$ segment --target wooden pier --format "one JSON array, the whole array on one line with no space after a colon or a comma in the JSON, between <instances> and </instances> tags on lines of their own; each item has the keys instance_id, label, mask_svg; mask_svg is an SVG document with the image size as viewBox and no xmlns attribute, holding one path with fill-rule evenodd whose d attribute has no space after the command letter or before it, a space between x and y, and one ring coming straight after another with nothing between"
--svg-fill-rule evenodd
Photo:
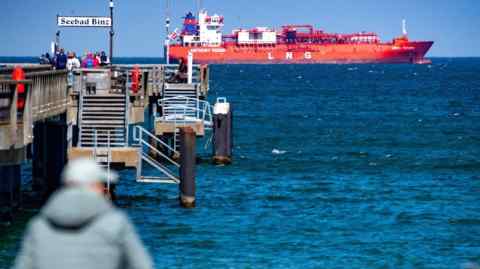
<instances>
[{"instance_id":1,"label":"wooden pier","mask_svg":"<svg viewBox=\"0 0 480 269\"><path fill-rule=\"evenodd\" d=\"M0 192L7 193L9 198L0 202L0 207L6 205L10 207L18 202L18 188L20 180L20 165L28 159L32 159L32 170L33 188L46 196L60 186L61 171L68 159L83 157L93 158L102 165L137 169L137 181L148 183L181 183L182 179L179 171L182 164L177 162L181 152L195 151L195 148L185 148L181 141L192 141L181 135L193 133L196 137L204 137L207 131L213 131L213 118L211 105L206 100L209 88L209 70L207 65L195 65L190 79L192 83L175 83L169 80L176 73L177 65L118 65L103 69L78 69L72 72L52 70L45 66L25 65L23 69L25 76L20 80L11 80L13 67L0 68L0 170L7 178L0 183ZM147 163L158 171L157 175L142 175L142 163ZM191 183L179 184L189 186L189 201L191 203ZM183 167L180 171L191 176Z\"/></svg>"}]
</instances>

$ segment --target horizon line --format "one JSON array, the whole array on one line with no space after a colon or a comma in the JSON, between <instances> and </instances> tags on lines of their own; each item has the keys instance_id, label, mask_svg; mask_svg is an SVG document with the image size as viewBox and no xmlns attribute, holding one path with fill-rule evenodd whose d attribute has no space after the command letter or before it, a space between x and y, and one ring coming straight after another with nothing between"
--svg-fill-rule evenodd
<instances>
[{"instance_id":1,"label":"horizon line","mask_svg":"<svg viewBox=\"0 0 480 269\"><path fill-rule=\"evenodd\" d=\"M478 56L429 56L424 58L430 58L480 58L480 55L476 55ZM162 56L115 56L112 58L160 58L164 59L166 57ZM4 55L0 55L0 58L13 57L22 58L20 57L27 58L37 58L41 56L20 56Z\"/></svg>"}]
</instances>

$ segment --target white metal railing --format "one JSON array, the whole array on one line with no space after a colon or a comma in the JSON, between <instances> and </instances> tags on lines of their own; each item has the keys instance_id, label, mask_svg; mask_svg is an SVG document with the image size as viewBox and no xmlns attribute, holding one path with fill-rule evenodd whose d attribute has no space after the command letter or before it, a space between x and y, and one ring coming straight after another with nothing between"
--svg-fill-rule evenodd
<instances>
[{"instance_id":1,"label":"white metal railing","mask_svg":"<svg viewBox=\"0 0 480 269\"><path fill-rule=\"evenodd\" d=\"M140 148L139 153L139 163L137 169L137 181L141 182L154 183L174 183L178 184L180 182L177 176L170 169L163 165L153 158L152 158L148 152L145 152L145 148L149 151L153 152L158 155L165 159L169 164L173 165L178 168L180 167L180 164L176 162L160 150L149 141L154 141L154 142L177 155L179 153L173 148L142 127L137 125L133 130L133 141L137 143ZM168 180L160 179L145 179L142 175L142 161L145 161L169 178Z\"/></svg>"},{"instance_id":2,"label":"white metal railing","mask_svg":"<svg viewBox=\"0 0 480 269\"><path fill-rule=\"evenodd\" d=\"M94 133L94 142L93 157L96 163L100 165L100 163L105 163L105 164L107 171L107 189L108 193L110 193L111 179L111 138L110 140L111 135L110 131L106 131L107 135L107 143L106 148L107 152L105 158L106 156L106 161L100 160L99 161L98 154L98 148L99 150L98 143L98 132L95 128Z\"/></svg>"},{"instance_id":3,"label":"white metal railing","mask_svg":"<svg viewBox=\"0 0 480 269\"><path fill-rule=\"evenodd\" d=\"M184 96L174 96L176 97L166 98L158 100L159 105L161 106L162 116L156 116L156 119L161 119L162 121L173 122L175 126L180 126L184 125L188 123L200 121L203 122L206 129L211 129L213 125L213 119L212 108L209 102L195 98Z\"/></svg>"},{"instance_id":4,"label":"white metal railing","mask_svg":"<svg viewBox=\"0 0 480 269\"><path fill-rule=\"evenodd\" d=\"M142 151L143 151L143 146L144 146L166 159L167 161L176 166L179 167L180 165L151 144L151 143L148 139L152 139L152 142L153 141L164 147L168 150L176 154L180 153L163 141L148 131L144 128L138 125L136 125L133 130L133 141L140 146ZM145 139L146 136L147 139Z\"/></svg>"}]
</instances>

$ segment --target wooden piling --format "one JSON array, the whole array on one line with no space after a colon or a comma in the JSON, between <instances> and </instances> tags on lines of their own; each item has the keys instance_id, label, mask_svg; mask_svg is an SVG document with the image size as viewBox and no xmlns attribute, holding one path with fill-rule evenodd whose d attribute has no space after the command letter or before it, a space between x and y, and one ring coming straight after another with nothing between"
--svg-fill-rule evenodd
<instances>
[{"instance_id":1,"label":"wooden piling","mask_svg":"<svg viewBox=\"0 0 480 269\"><path fill-rule=\"evenodd\" d=\"M194 130L190 127L184 127L180 129L180 195L180 204L184 207L191 208L195 207L195 177L196 155L196 136Z\"/></svg>"}]
</instances>

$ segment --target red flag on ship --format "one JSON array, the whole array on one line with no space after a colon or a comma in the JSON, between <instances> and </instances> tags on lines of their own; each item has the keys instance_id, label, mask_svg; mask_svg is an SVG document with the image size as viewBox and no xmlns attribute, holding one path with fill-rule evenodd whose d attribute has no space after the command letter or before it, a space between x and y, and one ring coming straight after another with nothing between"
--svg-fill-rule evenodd
<instances>
[{"instance_id":1,"label":"red flag on ship","mask_svg":"<svg viewBox=\"0 0 480 269\"><path fill-rule=\"evenodd\" d=\"M174 40L178 37L178 32L177 34L178 28L177 28L169 35L169 39Z\"/></svg>"}]
</instances>

